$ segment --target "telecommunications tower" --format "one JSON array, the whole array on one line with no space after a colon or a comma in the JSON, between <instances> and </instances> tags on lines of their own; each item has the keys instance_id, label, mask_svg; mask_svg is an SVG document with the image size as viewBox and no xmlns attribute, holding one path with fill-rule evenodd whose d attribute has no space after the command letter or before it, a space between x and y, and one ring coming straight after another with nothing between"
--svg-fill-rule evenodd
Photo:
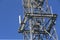
<instances>
[{"instance_id":1,"label":"telecommunications tower","mask_svg":"<svg viewBox=\"0 0 60 40\"><path fill-rule=\"evenodd\" d=\"M24 36L24 40L58 40L57 34L55 28L56 20L57 16L58 15L52 12L52 6L51 8L48 4L48 0L22 0L23 10L24 8L23 12L24 10L24 18L21 22L20 20L21 23L20 26L18 30L18 32L23 34ZM52 1L53 0L51 0L51 1ZM20 19L20 16L19 17Z\"/></svg>"}]
</instances>

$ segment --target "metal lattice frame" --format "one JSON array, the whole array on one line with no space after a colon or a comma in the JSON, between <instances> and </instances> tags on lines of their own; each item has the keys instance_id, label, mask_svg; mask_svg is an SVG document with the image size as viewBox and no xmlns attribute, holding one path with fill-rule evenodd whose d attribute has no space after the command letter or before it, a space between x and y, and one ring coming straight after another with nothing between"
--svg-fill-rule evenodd
<instances>
[{"instance_id":1,"label":"metal lattice frame","mask_svg":"<svg viewBox=\"0 0 60 40\"><path fill-rule=\"evenodd\" d=\"M52 14L50 7L49 8L47 0L23 0L22 3L23 1L24 11L24 18L21 23L21 25L19 29L19 33L23 33L24 37L24 40L58 40L55 28L55 24L57 23L55 23L57 16L57 14ZM45 11L43 6L45 2L46 6L45 10L46 9Z\"/></svg>"}]
</instances>

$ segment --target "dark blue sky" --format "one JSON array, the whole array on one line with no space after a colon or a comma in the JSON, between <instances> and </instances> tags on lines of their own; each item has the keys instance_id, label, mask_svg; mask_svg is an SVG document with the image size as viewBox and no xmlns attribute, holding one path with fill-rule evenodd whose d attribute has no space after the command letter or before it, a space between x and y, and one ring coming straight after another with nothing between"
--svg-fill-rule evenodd
<instances>
[{"instance_id":1,"label":"dark blue sky","mask_svg":"<svg viewBox=\"0 0 60 40\"><path fill-rule=\"evenodd\" d=\"M18 20L18 16L21 15L23 15L22 2L22 0L0 0L0 39L18 39L22 38L22 34L19 34L17 30L18 30L19 26ZM56 29L58 34L59 40L60 38L60 0L49 0L49 3L51 7L52 5L53 12L57 14L58 14L58 16L56 24ZM24 16L22 16L22 17L23 17Z\"/></svg>"}]
</instances>

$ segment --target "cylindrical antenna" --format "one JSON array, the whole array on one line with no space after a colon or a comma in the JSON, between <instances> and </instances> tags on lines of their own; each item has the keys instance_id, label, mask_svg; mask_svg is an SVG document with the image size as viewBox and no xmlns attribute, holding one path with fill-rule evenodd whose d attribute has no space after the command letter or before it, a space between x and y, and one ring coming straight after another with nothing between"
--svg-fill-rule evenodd
<instances>
[{"instance_id":1,"label":"cylindrical antenna","mask_svg":"<svg viewBox=\"0 0 60 40\"><path fill-rule=\"evenodd\" d=\"M19 24L21 24L21 15L19 15Z\"/></svg>"},{"instance_id":2,"label":"cylindrical antenna","mask_svg":"<svg viewBox=\"0 0 60 40\"><path fill-rule=\"evenodd\" d=\"M46 4L48 12L50 12L50 8L48 4L48 0L46 0Z\"/></svg>"},{"instance_id":3,"label":"cylindrical antenna","mask_svg":"<svg viewBox=\"0 0 60 40\"><path fill-rule=\"evenodd\" d=\"M30 0L28 0L28 8L30 8Z\"/></svg>"},{"instance_id":4,"label":"cylindrical antenna","mask_svg":"<svg viewBox=\"0 0 60 40\"><path fill-rule=\"evenodd\" d=\"M51 12L53 15L52 7L51 5L50 8Z\"/></svg>"},{"instance_id":5,"label":"cylindrical antenna","mask_svg":"<svg viewBox=\"0 0 60 40\"><path fill-rule=\"evenodd\" d=\"M46 0L46 4L47 8L49 7L48 4L48 0Z\"/></svg>"},{"instance_id":6,"label":"cylindrical antenna","mask_svg":"<svg viewBox=\"0 0 60 40\"><path fill-rule=\"evenodd\" d=\"M31 7L30 4L30 0L27 1L28 5L27 3L28 9L29 14L30 12L29 8Z\"/></svg>"},{"instance_id":7,"label":"cylindrical antenna","mask_svg":"<svg viewBox=\"0 0 60 40\"><path fill-rule=\"evenodd\" d=\"M51 5L50 7L50 11L53 17L53 13Z\"/></svg>"}]
</instances>

